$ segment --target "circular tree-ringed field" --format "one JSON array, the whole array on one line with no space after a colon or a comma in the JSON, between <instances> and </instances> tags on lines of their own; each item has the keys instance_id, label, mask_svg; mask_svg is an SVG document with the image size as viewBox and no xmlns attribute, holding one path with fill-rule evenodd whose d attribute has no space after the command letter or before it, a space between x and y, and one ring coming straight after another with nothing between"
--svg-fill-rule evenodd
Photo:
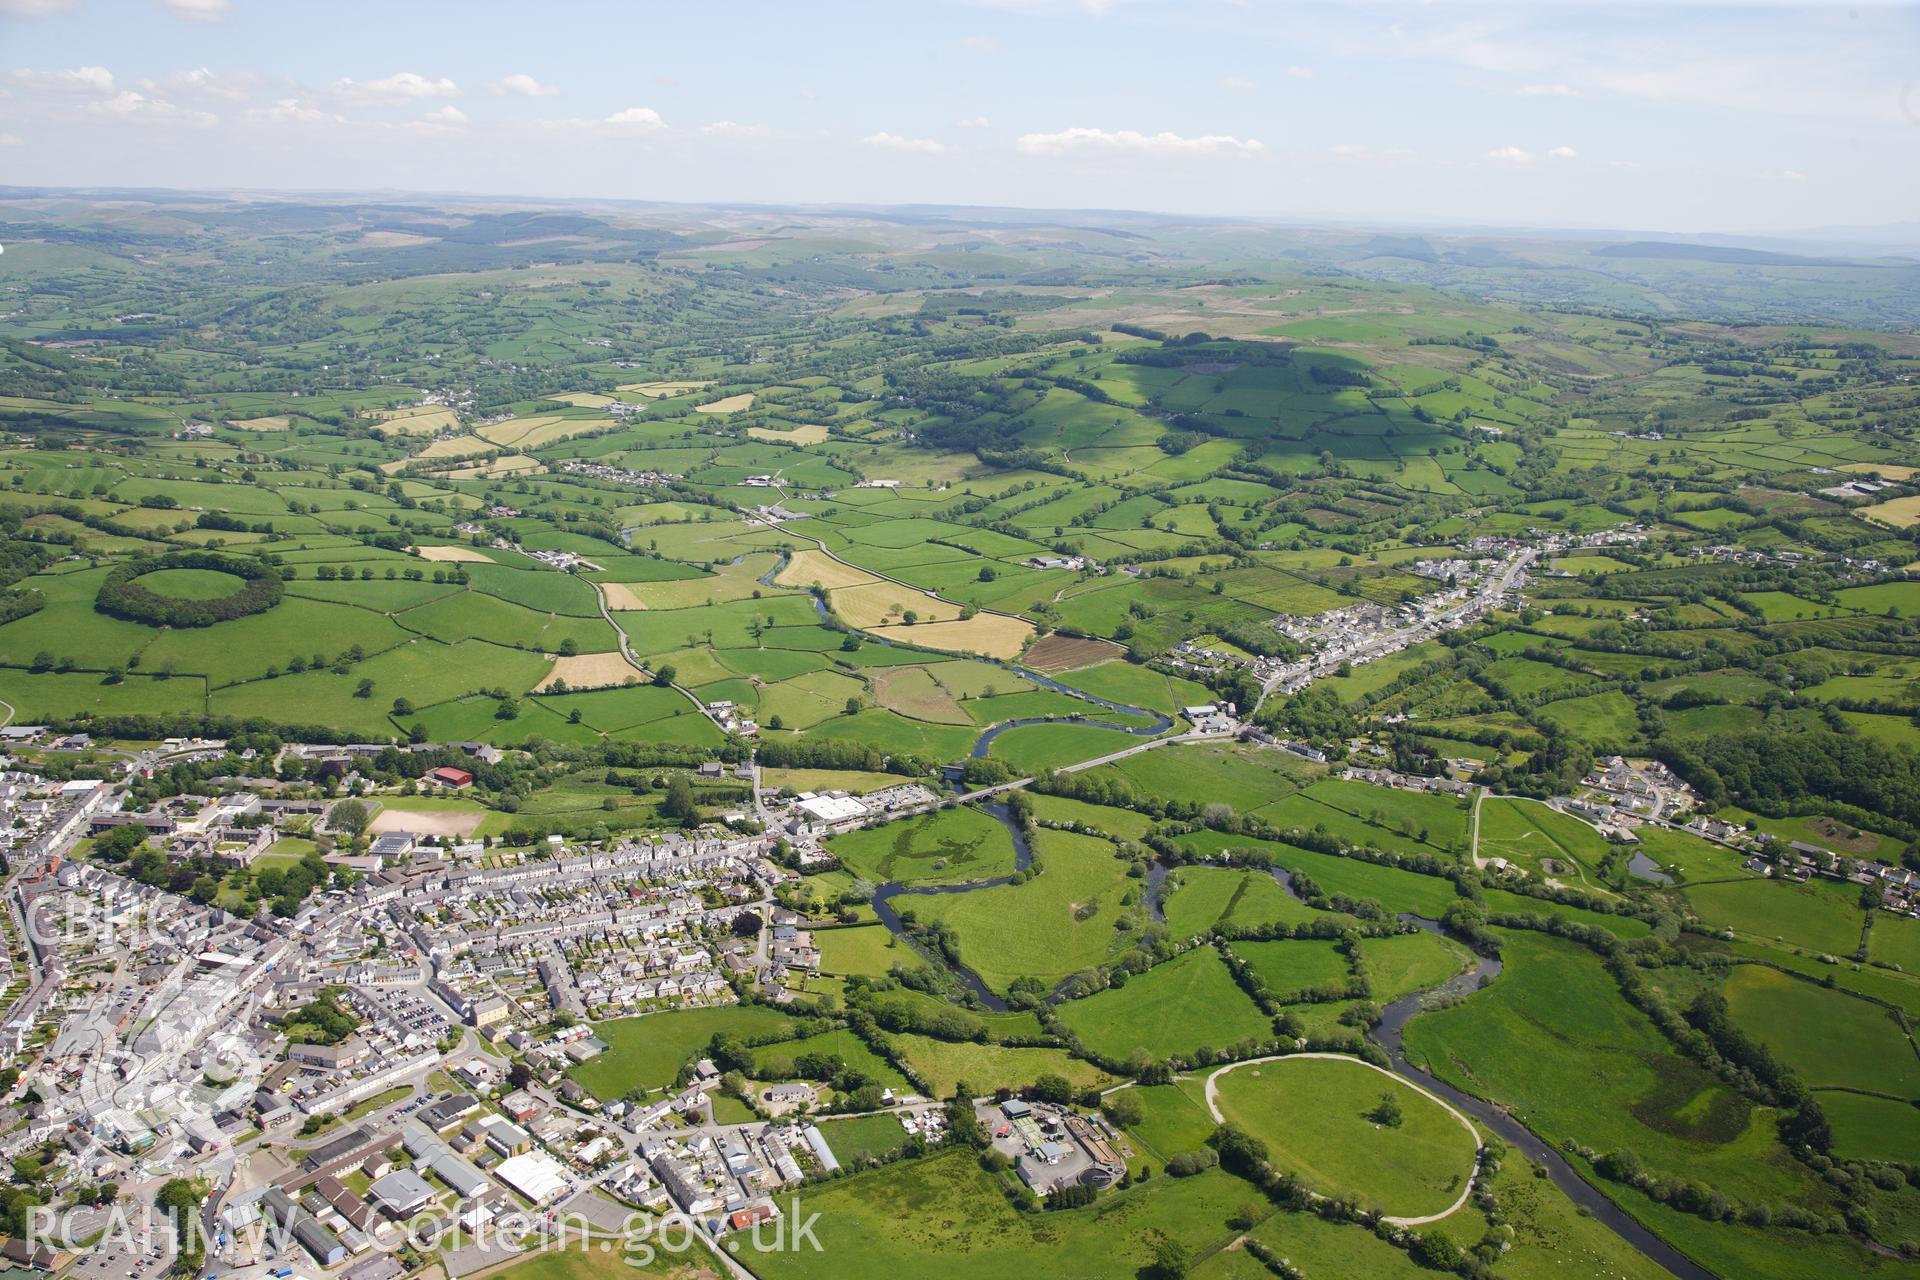
<instances>
[{"instance_id":1,"label":"circular tree-ringed field","mask_svg":"<svg viewBox=\"0 0 1920 1280\"><path fill-rule=\"evenodd\" d=\"M1349 1198L1363 1206L1376 1207L1397 1224L1413 1225L1447 1216L1465 1202L1472 1185L1481 1141L1469 1119L1433 1094L1364 1060L1340 1054L1298 1054L1231 1064L1207 1078L1206 1099L1216 1121L1232 1123L1264 1143L1274 1166L1298 1175L1307 1188L1322 1195Z\"/></svg>"},{"instance_id":2,"label":"circular tree-ringed field","mask_svg":"<svg viewBox=\"0 0 1920 1280\"><path fill-rule=\"evenodd\" d=\"M155 557L144 557L124 562L109 572L96 595L95 609L110 616L154 626L202 627L262 612L281 601L285 586L279 570L261 561L206 552L177 552Z\"/></svg>"}]
</instances>

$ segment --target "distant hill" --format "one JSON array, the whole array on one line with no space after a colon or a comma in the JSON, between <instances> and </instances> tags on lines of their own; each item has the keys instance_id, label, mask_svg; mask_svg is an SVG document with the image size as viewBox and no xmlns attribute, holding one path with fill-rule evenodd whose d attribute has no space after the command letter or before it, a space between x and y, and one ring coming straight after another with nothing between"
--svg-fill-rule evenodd
<instances>
[{"instance_id":1,"label":"distant hill","mask_svg":"<svg viewBox=\"0 0 1920 1280\"><path fill-rule=\"evenodd\" d=\"M1592 250L1594 256L1708 262L1720 264L1795 267L1869 266L1875 264L1832 258L1818 258L1752 249L1713 245L1703 245L1658 241L1642 241L1607 246Z\"/></svg>"}]
</instances>

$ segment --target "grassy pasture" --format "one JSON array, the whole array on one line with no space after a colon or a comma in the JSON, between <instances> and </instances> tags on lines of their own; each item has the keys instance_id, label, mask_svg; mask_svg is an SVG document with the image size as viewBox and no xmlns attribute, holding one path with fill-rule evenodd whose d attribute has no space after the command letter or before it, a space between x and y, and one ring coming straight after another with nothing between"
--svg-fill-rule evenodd
<instances>
[{"instance_id":1,"label":"grassy pasture","mask_svg":"<svg viewBox=\"0 0 1920 1280\"><path fill-rule=\"evenodd\" d=\"M1458 895L1451 881L1394 867L1302 849L1289 845L1211 831L1201 831L1177 837L1176 843L1201 853L1233 848L1256 849L1270 855L1275 864L1294 872L1303 872L1329 894L1341 894L1358 899L1372 898L1392 912L1407 911L1429 918L1438 918Z\"/></svg>"},{"instance_id":2,"label":"grassy pasture","mask_svg":"<svg viewBox=\"0 0 1920 1280\"><path fill-rule=\"evenodd\" d=\"M813 1193L808 1211L821 1214L814 1232L823 1247L748 1255L755 1271L768 1280L842 1280L851 1272L864 1275L913 1275L937 1273L952 1280L1018 1280L1038 1273L1069 1280L1101 1280L1145 1270L1164 1240L1195 1256L1210 1252L1232 1238L1223 1221L1245 1197L1245 1184L1216 1171L1186 1179L1159 1178L1084 1210L1040 1216L1022 1214L1008 1204L993 1181L968 1154L958 1151L843 1179Z\"/></svg>"},{"instance_id":3,"label":"grassy pasture","mask_svg":"<svg viewBox=\"0 0 1920 1280\"><path fill-rule=\"evenodd\" d=\"M936 1096L949 1098L963 1081L976 1096L1001 1088L1023 1089L1045 1075L1058 1075L1077 1088L1105 1087L1115 1079L1092 1064L1053 1048L1015 1048L986 1043L944 1041L914 1034L892 1036L893 1045L916 1073L926 1080Z\"/></svg>"},{"instance_id":4,"label":"grassy pasture","mask_svg":"<svg viewBox=\"0 0 1920 1280\"><path fill-rule=\"evenodd\" d=\"M844 976L885 976L897 962L912 965L918 961L912 952L896 943L890 931L876 924L848 928L821 929L815 932L815 940L821 951L821 972Z\"/></svg>"},{"instance_id":5,"label":"grassy pasture","mask_svg":"<svg viewBox=\"0 0 1920 1280\"><path fill-rule=\"evenodd\" d=\"M761 1005L730 1005L698 1009L668 1011L596 1024L594 1033L610 1047L604 1052L570 1069L568 1074L591 1093L604 1100L615 1099L634 1089L651 1090L671 1085L680 1066L701 1053L715 1034L736 1035L753 1042L783 1039L791 1035L792 1019L777 1011Z\"/></svg>"},{"instance_id":6,"label":"grassy pasture","mask_svg":"<svg viewBox=\"0 0 1920 1280\"><path fill-rule=\"evenodd\" d=\"M1169 931L1176 937L1188 937L1221 924L1258 925L1271 922L1292 923L1318 918L1323 915L1295 899L1266 870L1189 866L1172 871L1165 886L1163 907Z\"/></svg>"},{"instance_id":7,"label":"grassy pasture","mask_svg":"<svg viewBox=\"0 0 1920 1280\"><path fill-rule=\"evenodd\" d=\"M1272 941L1235 941L1231 948L1263 982L1274 997L1284 1002L1320 987L1344 988L1352 974L1352 964L1334 941L1300 939Z\"/></svg>"},{"instance_id":8,"label":"grassy pasture","mask_svg":"<svg viewBox=\"0 0 1920 1280\"><path fill-rule=\"evenodd\" d=\"M1511 1105L1526 1124L1551 1142L1571 1138L1602 1151L1631 1147L1652 1167L1668 1173L1709 1179L1732 1195L1821 1197L1814 1182L1779 1147L1772 1120L1666 1041L1624 997L1597 957L1575 944L1534 934L1508 932L1503 956L1506 970L1491 986L1458 1005L1418 1015L1406 1027L1408 1056L1458 1088Z\"/></svg>"},{"instance_id":9,"label":"grassy pasture","mask_svg":"<svg viewBox=\"0 0 1920 1280\"><path fill-rule=\"evenodd\" d=\"M1023 884L1001 886L955 895L918 895L897 900L895 905L923 917L945 921L958 933L962 960L990 986L1002 991L1016 978L1030 975L1050 984L1103 960L1128 936L1114 928L1121 917L1138 911L1125 900L1139 892L1108 841L1090 836L1042 828L1032 842L1043 871Z\"/></svg>"},{"instance_id":10,"label":"grassy pasture","mask_svg":"<svg viewBox=\"0 0 1920 1280\"><path fill-rule=\"evenodd\" d=\"M1123 1061L1143 1052L1152 1061L1190 1053L1202 1047L1223 1048L1247 1039L1265 1038L1272 1032L1268 1021L1233 980L1218 952L1203 945L1128 980L1125 985L1058 1006L1059 1017L1095 1055Z\"/></svg>"},{"instance_id":11,"label":"grassy pasture","mask_svg":"<svg viewBox=\"0 0 1920 1280\"><path fill-rule=\"evenodd\" d=\"M1462 946L1449 939L1425 931L1397 936L1359 939L1358 944L1372 987L1372 998L1377 1002L1388 1003L1412 992L1431 990L1440 986L1469 966L1471 958Z\"/></svg>"},{"instance_id":12,"label":"grassy pasture","mask_svg":"<svg viewBox=\"0 0 1920 1280\"><path fill-rule=\"evenodd\" d=\"M982 880L1013 873L1015 853L1011 835L999 820L972 808L955 806L917 817L866 828L834 836L826 843L845 868L874 882L902 881L926 883L951 883Z\"/></svg>"},{"instance_id":13,"label":"grassy pasture","mask_svg":"<svg viewBox=\"0 0 1920 1280\"><path fill-rule=\"evenodd\" d=\"M1754 877L1688 886L1683 896L1704 922L1754 939L1833 955L1851 955L1860 942L1864 917L1855 886L1814 879L1803 885Z\"/></svg>"},{"instance_id":14,"label":"grassy pasture","mask_svg":"<svg viewBox=\"0 0 1920 1280\"><path fill-rule=\"evenodd\" d=\"M1843 992L1832 991L1764 966L1748 964L1733 969L1723 988L1730 1012L1742 1028L1762 1041L1811 1088L1855 1088L1910 1100L1920 1099L1920 1063L1909 1037L1889 1011Z\"/></svg>"},{"instance_id":15,"label":"grassy pasture","mask_svg":"<svg viewBox=\"0 0 1920 1280\"><path fill-rule=\"evenodd\" d=\"M1220 1112L1266 1144L1276 1164L1299 1174L1309 1187L1324 1194L1346 1196L1400 1217L1443 1212L1455 1202L1473 1172L1478 1144L1476 1136L1441 1105L1398 1078L1357 1060L1294 1058L1239 1066L1215 1078ZM1386 1094L1400 1106L1401 1122L1397 1126L1381 1124L1370 1118Z\"/></svg>"}]
</instances>

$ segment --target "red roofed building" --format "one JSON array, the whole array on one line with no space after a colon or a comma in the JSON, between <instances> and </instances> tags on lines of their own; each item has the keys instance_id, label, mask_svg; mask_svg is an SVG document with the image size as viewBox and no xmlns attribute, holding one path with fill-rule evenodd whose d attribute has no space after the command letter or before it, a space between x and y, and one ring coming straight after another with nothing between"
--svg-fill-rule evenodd
<instances>
[{"instance_id":1,"label":"red roofed building","mask_svg":"<svg viewBox=\"0 0 1920 1280\"><path fill-rule=\"evenodd\" d=\"M774 1216L774 1209L770 1204L760 1203L732 1213L728 1219L731 1230L736 1231L747 1230L762 1222L771 1220Z\"/></svg>"},{"instance_id":2,"label":"red roofed building","mask_svg":"<svg viewBox=\"0 0 1920 1280\"><path fill-rule=\"evenodd\" d=\"M458 788L471 785L475 777L470 771L448 766L441 766L433 769L427 773L425 780L439 785Z\"/></svg>"}]
</instances>

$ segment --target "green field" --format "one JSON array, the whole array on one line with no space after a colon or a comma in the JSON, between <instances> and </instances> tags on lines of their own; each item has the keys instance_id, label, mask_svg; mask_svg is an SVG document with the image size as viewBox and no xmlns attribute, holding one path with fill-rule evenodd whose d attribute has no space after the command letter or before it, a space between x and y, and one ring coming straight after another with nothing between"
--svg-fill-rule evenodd
<instances>
[{"instance_id":1,"label":"green field","mask_svg":"<svg viewBox=\"0 0 1920 1280\"><path fill-rule=\"evenodd\" d=\"M1833 1130L1835 1151L1840 1155L1859 1159L1906 1161L1920 1143L1920 1109L1910 1102L1839 1091L1823 1091L1816 1096Z\"/></svg>"},{"instance_id":2,"label":"green field","mask_svg":"<svg viewBox=\"0 0 1920 1280\"><path fill-rule=\"evenodd\" d=\"M924 816L862 829L834 837L827 846L853 873L877 882L954 883L987 879L1012 873L1016 860L1011 834L997 819L969 807L940 809Z\"/></svg>"},{"instance_id":3,"label":"green field","mask_svg":"<svg viewBox=\"0 0 1920 1280\"><path fill-rule=\"evenodd\" d=\"M1309 996L1318 989L1329 989L1344 993L1352 973L1352 964L1335 943L1315 940L1289 940L1285 941L1240 941L1232 944L1232 949L1264 984L1272 998L1285 1002Z\"/></svg>"},{"instance_id":4,"label":"green field","mask_svg":"<svg viewBox=\"0 0 1920 1280\"><path fill-rule=\"evenodd\" d=\"M1360 939L1358 944L1372 987L1372 999L1382 1003L1388 1003L1412 992L1430 990L1442 985L1469 965L1469 956L1461 946L1449 939L1425 932L1397 936Z\"/></svg>"},{"instance_id":5,"label":"green field","mask_svg":"<svg viewBox=\"0 0 1920 1280\"><path fill-rule=\"evenodd\" d=\"M1116 924L1139 913L1127 900L1140 892L1110 843L1097 837L1044 829L1037 832L1032 845L1043 871L1023 884L999 886L956 895L916 895L895 900L898 909L950 925L958 935L962 961L992 987L1002 991L1016 978L1029 975L1050 984L1103 961L1129 938Z\"/></svg>"},{"instance_id":6,"label":"green field","mask_svg":"<svg viewBox=\"0 0 1920 1280\"><path fill-rule=\"evenodd\" d=\"M820 1124L820 1128L836 1158L844 1165L861 1158L884 1158L891 1155L907 1142L908 1135L898 1119L890 1113L825 1121Z\"/></svg>"},{"instance_id":7,"label":"green field","mask_svg":"<svg viewBox=\"0 0 1920 1280\"><path fill-rule=\"evenodd\" d=\"M1509 931L1503 953L1506 969L1492 985L1457 1006L1421 1014L1408 1023L1404 1040L1409 1056L1458 1088L1510 1105L1521 1120L1551 1142L1571 1138L1602 1152L1632 1148L1652 1169L1711 1179L1730 1195L1764 1198L1795 1196L1824 1200L1816 1182L1781 1150L1770 1118L1665 1041L1644 1016L1626 1002L1595 956L1571 943Z\"/></svg>"},{"instance_id":8,"label":"green field","mask_svg":"<svg viewBox=\"0 0 1920 1280\"><path fill-rule=\"evenodd\" d=\"M1237 1067L1215 1077L1219 1110L1226 1118L1266 1144L1276 1165L1299 1174L1309 1188L1326 1195L1350 1197L1393 1216L1410 1217L1444 1212L1464 1193L1475 1166L1478 1137L1440 1104L1398 1078L1357 1060L1296 1057ZM1384 1095L1393 1097L1402 1118L1397 1126L1374 1118Z\"/></svg>"},{"instance_id":9,"label":"green field","mask_svg":"<svg viewBox=\"0 0 1920 1280\"><path fill-rule=\"evenodd\" d=\"M791 1034L792 1019L766 1006L730 1006L672 1011L596 1024L595 1034L610 1046L606 1051L570 1069L569 1076L602 1100L616 1099L634 1090L649 1091L673 1084L680 1066L702 1053L715 1034L729 1034L753 1041L785 1039Z\"/></svg>"},{"instance_id":10,"label":"green field","mask_svg":"<svg viewBox=\"0 0 1920 1280\"><path fill-rule=\"evenodd\" d=\"M908 1084L893 1065L875 1053L867 1043L851 1031L842 1028L799 1039L783 1041L756 1049L754 1078L773 1079L796 1079L793 1064L802 1056L827 1055L839 1058L847 1068L859 1074L871 1083L904 1091Z\"/></svg>"},{"instance_id":11,"label":"green field","mask_svg":"<svg viewBox=\"0 0 1920 1280\"><path fill-rule=\"evenodd\" d=\"M1157 1178L1091 1209L1060 1215L1029 1216L1014 1210L969 1156L956 1152L842 1180L811 1194L808 1211L821 1215L815 1232L823 1248L748 1255L756 1273L777 1280L843 1276L850 1264L873 1274L922 1274L929 1265L954 1280L1009 1280L1034 1274L1089 1279L1144 1269L1162 1240L1171 1240L1196 1256L1225 1244L1232 1234L1223 1221L1247 1195L1247 1185L1216 1171L1189 1179Z\"/></svg>"},{"instance_id":12,"label":"green field","mask_svg":"<svg viewBox=\"0 0 1920 1280\"><path fill-rule=\"evenodd\" d=\"M1142 1054L1149 1061L1187 1055L1203 1047L1223 1049L1245 1039L1265 1039L1272 1027L1234 980L1214 948L1203 946L1128 980L1124 986L1059 1006L1058 1017L1091 1052L1108 1061L1126 1061Z\"/></svg>"},{"instance_id":13,"label":"green field","mask_svg":"<svg viewBox=\"0 0 1920 1280\"><path fill-rule=\"evenodd\" d=\"M1816 878L1799 885L1769 879L1747 878L1737 881L1697 884L1686 889L1686 900L1705 923L1765 942L1775 942L1826 954L1851 955L1860 943L1864 914L1858 904L1856 887Z\"/></svg>"},{"instance_id":14,"label":"green field","mask_svg":"<svg viewBox=\"0 0 1920 1280\"><path fill-rule=\"evenodd\" d=\"M1048 1075L1061 1077L1077 1088L1103 1087L1115 1078L1084 1060L1070 1057L1061 1050L1046 1048L1010 1048L992 1044L951 1042L907 1033L891 1038L898 1052L939 1098L951 1096L962 1082L977 1096L1000 1088L1021 1089Z\"/></svg>"},{"instance_id":15,"label":"green field","mask_svg":"<svg viewBox=\"0 0 1920 1280\"><path fill-rule=\"evenodd\" d=\"M815 930L814 939L821 952L821 972L844 976L858 975L881 976L891 971L895 964L912 964L915 958L912 953L895 943L890 932L879 925Z\"/></svg>"},{"instance_id":16,"label":"green field","mask_svg":"<svg viewBox=\"0 0 1920 1280\"><path fill-rule=\"evenodd\" d=\"M1254 926L1275 922L1295 923L1323 916L1295 899L1266 871L1197 866L1180 868L1168 877L1163 904L1167 926L1176 936L1190 936L1222 924Z\"/></svg>"},{"instance_id":17,"label":"green field","mask_svg":"<svg viewBox=\"0 0 1920 1280\"><path fill-rule=\"evenodd\" d=\"M1845 993L1828 990L1759 965L1739 965L1724 984L1729 1008L1739 1025L1767 1045L1807 1085L1814 1088L1852 1088L1911 1101L1920 1099L1920 1062L1908 1033L1890 1011Z\"/></svg>"}]
</instances>

